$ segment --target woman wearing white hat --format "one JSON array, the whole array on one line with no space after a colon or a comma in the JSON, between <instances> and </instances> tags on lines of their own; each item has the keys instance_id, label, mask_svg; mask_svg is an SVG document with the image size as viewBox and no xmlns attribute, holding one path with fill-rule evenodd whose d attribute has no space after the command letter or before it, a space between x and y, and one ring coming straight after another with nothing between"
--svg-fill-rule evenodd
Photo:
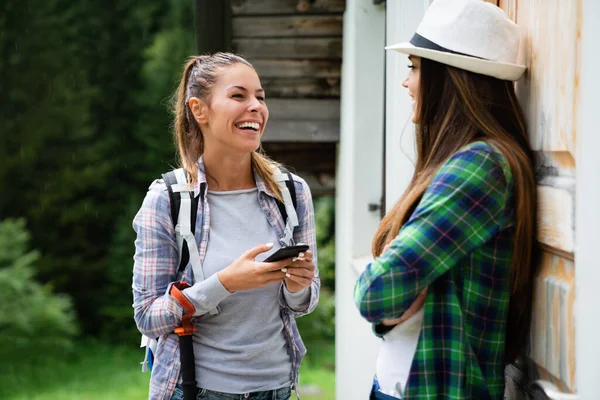
<instances>
[{"instance_id":1,"label":"woman wearing white hat","mask_svg":"<svg viewBox=\"0 0 600 400\"><path fill-rule=\"evenodd\" d=\"M416 125L417 159L413 178L403 196L382 221L373 241L374 260L358 279L355 289L355 301L363 317L373 323L375 333L383 338L378 359L371 399L502 399L504 392L504 368L522 353L526 345L531 314L532 277L535 269L536 189L533 152L529 145L523 113L518 103L512 82L522 76L526 68L516 63L520 30L498 7L479 0L437 0L430 6L411 41L387 47L409 55L411 70L403 83L413 101L413 121Z\"/></svg>"}]
</instances>

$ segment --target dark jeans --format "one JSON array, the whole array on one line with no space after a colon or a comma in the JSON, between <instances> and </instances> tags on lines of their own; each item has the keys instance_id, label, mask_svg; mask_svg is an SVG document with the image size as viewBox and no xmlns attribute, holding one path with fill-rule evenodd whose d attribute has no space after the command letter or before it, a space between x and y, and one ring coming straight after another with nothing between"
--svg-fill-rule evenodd
<instances>
[{"instance_id":1,"label":"dark jeans","mask_svg":"<svg viewBox=\"0 0 600 400\"><path fill-rule=\"evenodd\" d=\"M291 396L291 388L288 387L266 391L254 392L242 394L235 394L219 392L205 389L199 389L198 391L197 400L243 400L247 399L252 400L288 400ZM171 399L174 400L183 400L183 392L181 386L177 385Z\"/></svg>"},{"instance_id":2,"label":"dark jeans","mask_svg":"<svg viewBox=\"0 0 600 400\"><path fill-rule=\"evenodd\" d=\"M376 378L374 378L372 389L369 399L370 400L399 400L398 398L390 395L385 394L379 391L380 387L378 382Z\"/></svg>"}]
</instances>

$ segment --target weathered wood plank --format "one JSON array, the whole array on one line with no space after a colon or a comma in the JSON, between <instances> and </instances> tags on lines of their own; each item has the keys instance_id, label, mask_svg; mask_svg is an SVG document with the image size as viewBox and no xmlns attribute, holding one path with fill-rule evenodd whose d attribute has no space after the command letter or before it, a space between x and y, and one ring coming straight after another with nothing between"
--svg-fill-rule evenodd
<instances>
[{"instance_id":1,"label":"weathered wood plank","mask_svg":"<svg viewBox=\"0 0 600 400\"><path fill-rule=\"evenodd\" d=\"M231 6L233 15L280 14L311 13L343 13L345 9L345 0L231 0Z\"/></svg>"},{"instance_id":2,"label":"weathered wood plank","mask_svg":"<svg viewBox=\"0 0 600 400\"><path fill-rule=\"evenodd\" d=\"M340 132L340 127L339 120L306 120L302 121L292 120L269 120L263 135L263 141L290 142L335 142L339 140Z\"/></svg>"},{"instance_id":3,"label":"weathered wood plank","mask_svg":"<svg viewBox=\"0 0 600 400\"><path fill-rule=\"evenodd\" d=\"M337 148L337 143L314 143L268 142L264 142L262 146L268 156L284 165L291 171L296 173L306 179L311 189L313 195L334 193L335 184Z\"/></svg>"},{"instance_id":4,"label":"weathered wood plank","mask_svg":"<svg viewBox=\"0 0 600 400\"><path fill-rule=\"evenodd\" d=\"M579 85L579 63L580 23L579 12L581 0L567 0L553 1L550 6L546 0L502 0L500 4L511 18L518 23L522 33L521 38L520 61L526 64L528 68L525 78L517 83L517 91L528 121L531 139L534 149L555 155L571 154L573 161L575 157L578 91ZM571 163L567 158L558 160L559 166L562 162Z\"/></svg>"},{"instance_id":5,"label":"weathered wood plank","mask_svg":"<svg viewBox=\"0 0 600 400\"><path fill-rule=\"evenodd\" d=\"M538 186L538 240L542 243L549 246L568 253L574 253L575 229L575 189L574 180L567 177L549 177L540 182L543 184Z\"/></svg>"},{"instance_id":6,"label":"weathered wood plank","mask_svg":"<svg viewBox=\"0 0 600 400\"><path fill-rule=\"evenodd\" d=\"M266 103L268 107L270 118L274 120L339 120L340 116L340 100L336 99L283 99L279 98L275 99L269 98Z\"/></svg>"},{"instance_id":7,"label":"weathered wood plank","mask_svg":"<svg viewBox=\"0 0 600 400\"><path fill-rule=\"evenodd\" d=\"M232 41L236 52L251 60L262 59L340 59L342 56L342 38L275 38L243 39L239 38Z\"/></svg>"},{"instance_id":8,"label":"weathered wood plank","mask_svg":"<svg viewBox=\"0 0 600 400\"><path fill-rule=\"evenodd\" d=\"M533 380L539 377L552 381L559 380L572 392L575 388L575 322L573 317L575 260L574 229L577 110L578 106L580 47L580 20L581 0L500 0L499 4L513 21L517 22L521 30L521 46L518 61L528 66L525 77L516 84L517 93L527 119L531 143L540 157L540 170L543 176L538 187L539 201L539 240L544 244L543 265L535 284L534 308L531 357L544 373L528 377Z\"/></svg>"},{"instance_id":9,"label":"weathered wood plank","mask_svg":"<svg viewBox=\"0 0 600 400\"><path fill-rule=\"evenodd\" d=\"M302 78L296 79L277 78L273 79L262 79L261 82L268 98L272 97L283 98L339 98L340 94L340 80L334 78L330 79L316 78Z\"/></svg>"},{"instance_id":10,"label":"weathered wood plank","mask_svg":"<svg viewBox=\"0 0 600 400\"><path fill-rule=\"evenodd\" d=\"M341 60L294 60L258 59L251 62L261 78L270 78L274 77L289 78L309 77L314 78L340 78L341 74Z\"/></svg>"},{"instance_id":11,"label":"weathered wood plank","mask_svg":"<svg viewBox=\"0 0 600 400\"><path fill-rule=\"evenodd\" d=\"M343 28L343 17L340 15L304 15L300 16L280 16L258 17L236 17L232 19L233 38L280 37L295 37L300 36L304 37L315 36L342 36Z\"/></svg>"},{"instance_id":12,"label":"weathered wood plank","mask_svg":"<svg viewBox=\"0 0 600 400\"><path fill-rule=\"evenodd\" d=\"M326 143L294 142L263 142L262 147L269 156L278 161L291 168L292 171L309 171L314 174L319 175L335 175L336 167L337 144L333 142Z\"/></svg>"},{"instance_id":13,"label":"weathered wood plank","mask_svg":"<svg viewBox=\"0 0 600 400\"><path fill-rule=\"evenodd\" d=\"M530 356L539 366L546 370L565 384L570 390L574 390L575 370L574 317L573 308L575 296L574 276L575 270L573 262L546 252L542 254L542 264L538 275L535 280L535 291L532 324L532 346Z\"/></svg>"}]
</instances>

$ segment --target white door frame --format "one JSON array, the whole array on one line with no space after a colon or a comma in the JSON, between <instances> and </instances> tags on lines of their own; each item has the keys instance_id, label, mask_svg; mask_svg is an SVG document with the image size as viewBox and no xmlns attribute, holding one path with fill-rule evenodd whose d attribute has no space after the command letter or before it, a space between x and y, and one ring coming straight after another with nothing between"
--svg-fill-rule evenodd
<instances>
[{"instance_id":1,"label":"white door frame","mask_svg":"<svg viewBox=\"0 0 600 400\"><path fill-rule=\"evenodd\" d=\"M577 135L576 198L575 291L575 323L576 385L579 399L597 399L600 392L600 319L597 314L600 303L600 254L599 249L600 227L600 133L598 121L598 111L600 107L600 58L599 47L600 27L596 18L600 13L600 3L596 0L582 0L581 29L579 99L579 117Z\"/></svg>"}]
</instances>

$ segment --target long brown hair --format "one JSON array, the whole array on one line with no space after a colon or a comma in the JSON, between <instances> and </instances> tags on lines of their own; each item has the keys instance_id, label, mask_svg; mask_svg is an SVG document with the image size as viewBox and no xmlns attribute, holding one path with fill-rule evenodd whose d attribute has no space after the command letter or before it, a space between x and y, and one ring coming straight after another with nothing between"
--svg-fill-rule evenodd
<instances>
[{"instance_id":1,"label":"long brown hair","mask_svg":"<svg viewBox=\"0 0 600 400\"><path fill-rule=\"evenodd\" d=\"M506 349L506 360L511 363L522 351L527 344L531 314L533 273L537 264L536 249L536 187L534 154L529 144L524 115L516 96L513 83L451 67L421 57L419 87L416 113L418 120L416 131L416 143L417 157L414 174L405 192L379 225L372 244L373 257L378 256L389 241L393 240L410 217L437 171L450 156L466 145L481 140L493 145L501 151L512 169L514 194L514 246L510 280L512 289L507 324Z\"/></svg>"},{"instance_id":2,"label":"long brown hair","mask_svg":"<svg viewBox=\"0 0 600 400\"><path fill-rule=\"evenodd\" d=\"M190 57L185 64L180 82L172 98L171 106L174 117L174 134L177 145L180 165L185 169L192 183L198 180L196 163L204 151L204 138L200 128L192 113L188 103L191 97L196 97L210 103L210 96L212 87L218 79L218 74L224 68L240 63L253 68L251 64L241 56L230 53L219 52L213 54ZM267 188L273 192L279 200L282 200L279 186L273 177L273 168L280 165L263 154L262 147L251 154L252 169L260 176Z\"/></svg>"}]
</instances>

